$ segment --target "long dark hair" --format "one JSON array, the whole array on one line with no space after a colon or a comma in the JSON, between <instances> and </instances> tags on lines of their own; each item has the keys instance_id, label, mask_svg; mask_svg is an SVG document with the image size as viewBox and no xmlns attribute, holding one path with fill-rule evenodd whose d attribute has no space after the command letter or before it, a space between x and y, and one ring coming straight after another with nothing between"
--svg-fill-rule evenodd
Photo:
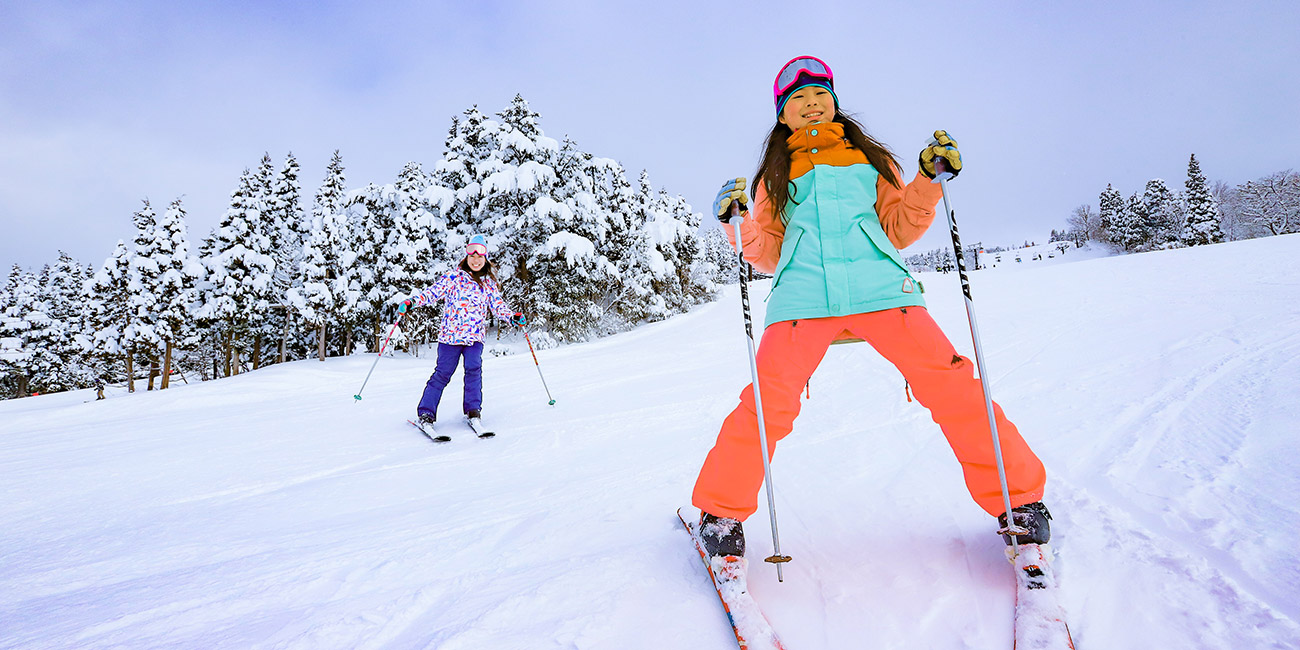
<instances>
[{"instance_id":1,"label":"long dark hair","mask_svg":"<svg viewBox=\"0 0 1300 650\"><path fill-rule=\"evenodd\" d=\"M484 282L485 278L490 278L499 285L499 281L496 275L494 266L489 258L485 258L485 263L482 269L476 272L469 265L467 255L457 264L459 269L467 273L478 284L481 289L486 289Z\"/></svg>"},{"instance_id":2,"label":"long dark hair","mask_svg":"<svg viewBox=\"0 0 1300 650\"><path fill-rule=\"evenodd\" d=\"M767 198L775 210L775 214L784 224L786 220L785 209L792 196L789 190L791 159L786 140L794 133L788 125L778 121L768 134L764 152L755 176L765 188ZM869 135L857 121L838 109L833 121L841 124L849 144L864 153L867 159L890 184L897 188L902 187L894 170L898 165L896 157L889 148ZM755 201L758 187L757 182L751 191Z\"/></svg>"}]
</instances>

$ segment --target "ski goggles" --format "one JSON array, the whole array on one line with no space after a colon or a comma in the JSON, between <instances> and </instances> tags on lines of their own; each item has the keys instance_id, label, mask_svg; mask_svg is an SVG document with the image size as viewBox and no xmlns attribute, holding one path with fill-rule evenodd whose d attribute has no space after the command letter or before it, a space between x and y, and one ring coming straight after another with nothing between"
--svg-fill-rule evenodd
<instances>
[{"instance_id":1,"label":"ski goggles","mask_svg":"<svg viewBox=\"0 0 1300 650\"><path fill-rule=\"evenodd\" d=\"M467 257L487 257L487 248L482 244L476 243L468 244L467 251Z\"/></svg>"},{"instance_id":2,"label":"ski goggles","mask_svg":"<svg viewBox=\"0 0 1300 650\"><path fill-rule=\"evenodd\" d=\"M833 92L833 73L827 64L816 57L806 56L801 56L793 59L785 64L775 79L773 88L774 102L779 112L789 94L800 87L808 85L824 85Z\"/></svg>"}]
</instances>

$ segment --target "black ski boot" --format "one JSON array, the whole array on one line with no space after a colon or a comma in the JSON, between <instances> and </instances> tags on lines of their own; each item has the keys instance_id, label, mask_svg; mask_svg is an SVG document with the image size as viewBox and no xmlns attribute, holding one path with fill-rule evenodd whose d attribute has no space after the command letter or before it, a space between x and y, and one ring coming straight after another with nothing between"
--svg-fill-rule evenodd
<instances>
[{"instance_id":1,"label":"black ski boot","mask_svg":"<svg viewBox=\"0 0 1300 650\"><path fill-rule=\"evenodd\" d=\"M1014 507L1012 511L1016 525L1028 530L1027 534L1017 536L1017 544L1045 544L1049 542L1051 537L1049 521L1052 517L1046 506L1041 502L1034 502L1025 505ZM997 516L1002 530L1007 527L1006 513ZM1011 545L1010 535L1004 534L1002 536L1007 545Z\"/></svg>"},{"instance_id":2,"label":"black ski boot","mask_svg":"<svg viewBox=\"0 0 1300 650\"><path fill-rule=\"evenodd\" d=\"M715 516L708 513L702 513L699 530L700 537L706 552L710 557L723 556L730 556L743 557L745 550L745 542L742 523L735 519Z\"/></svg>"},{"instance_id":3,"label":"black ski boot","mask_svg":"<svg viewBox=\"0 0 1300 650\"><path fill-rule=\"evenodd\" d=\"M432 433L436 420L436 416L425 414L420 414L417 420L421 428Z\"/></svg>"},{"instance_id":4,"label":"black ski boot","mask_svg":"<svg viewBox=\"0 0 1300 650\"><path fill-rule=\"evenodd\" d=\"M465 413L466 419L481 419L481 410L477 409L473 409L475 410L470 410Z\"/></svg>"}]
</instances>

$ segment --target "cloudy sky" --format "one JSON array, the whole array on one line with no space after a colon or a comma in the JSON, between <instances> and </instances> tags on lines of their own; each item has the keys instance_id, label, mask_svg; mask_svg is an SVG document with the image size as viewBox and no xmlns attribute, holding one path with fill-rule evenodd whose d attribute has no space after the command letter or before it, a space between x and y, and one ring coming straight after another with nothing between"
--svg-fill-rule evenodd
<instances>
[{"instance_id":1,"label":"cloudy sky","mask_svg":"<svg viewBox=\"0 0 1300 650\"><path fill-rule=\"evenodd\" d=\"M1046 238L1078 204L1093 203L1108 182L1127 195L1157 176L1181 188L1189 154L1196 153L1208 178L1236 183L1300 165L1298 2L885 2L747 3L575 1L539 2L44 2L17 0L0 6L0 263L35 267L55 260L59 249L98 267L118 239L133 238L130 215L146 197L158 207L183 196L196 239L218 222L241 171L269 152L278 165L291 150L302 165L304 194L314 194L332 150L341 149L350 186L391 182L407 160L433 167L453 116L473 104L493 114L520 92L540 114L547 136L573 138L584 150L621 161L634 176L641 170L703 212L725 178L753 174L762 137L775 118L769 89L778 67L797 54L816 54L832 66L841 103L896 152L911 177L920 147L936 127L949 130L960 143L967 168L951 188L965 240L1002 245ZM939 225L911 251L947 246L946 229Z\"/></svg>"}]
</instances>

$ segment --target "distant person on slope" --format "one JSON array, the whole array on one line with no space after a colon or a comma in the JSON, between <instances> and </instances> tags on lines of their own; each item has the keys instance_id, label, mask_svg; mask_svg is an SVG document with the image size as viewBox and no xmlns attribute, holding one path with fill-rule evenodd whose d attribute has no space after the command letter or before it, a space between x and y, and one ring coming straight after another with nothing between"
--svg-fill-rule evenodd
<instances>
[{"instance_id":1,"label":"distant person on slope","mask_svg":"<svg viewBox=\"0 0 1300 650\"><path fill-rule=\"evenodd\" d=\"M423 427L432 427L437 418L437 409L443 392L460 362L464 357L464 386L463 409L466 418L474 425L481 418L482 398L482 360L485 325L488 311L521 327L527 323L524 315L509 308L502 299L492 263L489 258L486 237L474 234L469 240L465 256L455 268L438 278L433 285L406 299L399 307L399 312L404 313L412 307L445 302L439 327L437 367L427 383L417 409L418 419Z\"/></svg>"},{"instance_id":2,"label":"distant person on slope","mask_svg":"<svg viewBox=\"0 0 1300 650\"><path fill-rule=\"evenodd\" d=\"M773 88L777 123L771 129L752 190L755 209L749 212L744 178L726 181L714 204L714 214L726 224L734 201L744 218L739 228L746 260L760 271L774 276L756 362L769 449L791 432L803 389L832 342L842 339L864 339L899 369L921 404L929 409L962 466L967 488L978 505L991 515L1006 519L983 394L971 361L959 355L925 309L920 285L912 278L898 251L918 240L933 221L942 188L930 182L935 176L935 158L942 157L954 175L962 169L956 142L942 130L920 154L920 171L910 183L902 184L902 171L891 151L840 110L829 66L814 57L797 57L780 70ZM692 503L702 511L701 536L709 555L744 555L743 521L757 510L757 497L764 475L752 383L740 394L740 403L726 419L694 485ZM1048 511L1042 504L1046 470L999 407L995 408L1015 522L1031 531L1020 543L1046 543L1049 538ZM724 226L734 245L734 227Z\"/></svg>"}]
</instances>

